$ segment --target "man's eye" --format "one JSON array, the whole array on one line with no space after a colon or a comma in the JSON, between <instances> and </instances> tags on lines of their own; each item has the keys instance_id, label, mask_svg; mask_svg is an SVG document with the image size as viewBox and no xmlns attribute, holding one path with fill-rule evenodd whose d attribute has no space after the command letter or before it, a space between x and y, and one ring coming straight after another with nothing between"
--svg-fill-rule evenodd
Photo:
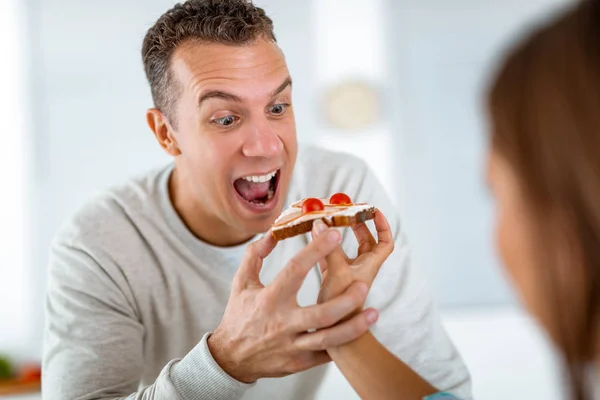
<instances>
[{"instance_id":1,"label":"man's eye","mask_svg":"<svg viewBox=\"0 0 600 400\"><path fill-rule=\"evenodd\" d=\"M279 115L283 114L289 105L287 104L277 104L270 107L270 113L275 115Z\"/></svg>"},{"instance_id":2,"label":"man's eye","mask_svg":"<svg viewBox=\"0 0 600 400\"><path fill-rule=\"evenodd\" d=\"M237 118L233 116L229 115L230 116L227 116L215 119L214 122L215 123L218 125L227 126L229 126L236 122Z\"/></svg>"},{"instance_id":3,"label":"man's eye","mask_svg":"<svg viewBox=\"0 0 600 400\"><path fill-rule=\"evenodd\" d=\"M213 123L223 126L230 126L236 122L239 118L231 115L229 115L224 117L218 118L213 120Z\"/></svg>"}]
</instances>

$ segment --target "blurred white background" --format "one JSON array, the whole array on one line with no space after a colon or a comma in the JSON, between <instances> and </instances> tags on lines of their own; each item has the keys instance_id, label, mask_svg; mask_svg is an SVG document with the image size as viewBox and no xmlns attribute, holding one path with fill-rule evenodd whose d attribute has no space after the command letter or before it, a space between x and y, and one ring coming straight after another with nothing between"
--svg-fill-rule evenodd
<instances>
[{"instance_id":1,"label":"blurred white background","mask_svg":"<svg viewBox=\"0 0 600 400\"><path fill-rule=\"evenodd\" d=\"M482 94L495 61L514 37L569 0L311 0L256 0L274 20L279 43L285 53L294 81L294 103L300 140L358 154L370 164L400 208L414 251L414 260L427 271L444 313L446 325L472 371L476 399L559 399L558 378L553 355L543 335L515 301L493 252L491 203L483 181L486 140ZM100 2L72 0L0 0L0 120L3 124L0 160L0 351L19 359L39 359L41 348L47 248L61 222L96 191L168 160L145 125L144 111L152 104L139 55L143 35L160 14L175 3L169 0L107 0ZM323 118L324 93L332 86L348 80L367 81L379 94L379 116L376 123L355 133L336 129ZM333 370L321 398L352 398L352 393L337 372Z\"/></svg>"}]
</instances>

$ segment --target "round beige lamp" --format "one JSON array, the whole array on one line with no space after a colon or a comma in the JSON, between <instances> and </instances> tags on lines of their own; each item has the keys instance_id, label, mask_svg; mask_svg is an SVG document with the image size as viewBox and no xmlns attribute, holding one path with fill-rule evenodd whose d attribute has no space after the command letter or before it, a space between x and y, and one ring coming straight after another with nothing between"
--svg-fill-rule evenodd
<instances>
[{"instance_id":1,"label":"round beige lamp","mask_svg":"<svg viewBox=\"0 0 600 400\"><path fill-rule=\"evenodd\" d=\"M324 95L324 117L332 126L338 129L348 131L359 131L367 128L375 122L379 116L380 105L379 102L379 96L374 86L367 82L353 80L355 81L344 81L327 89Z\"/></svg>"}]
</instances>

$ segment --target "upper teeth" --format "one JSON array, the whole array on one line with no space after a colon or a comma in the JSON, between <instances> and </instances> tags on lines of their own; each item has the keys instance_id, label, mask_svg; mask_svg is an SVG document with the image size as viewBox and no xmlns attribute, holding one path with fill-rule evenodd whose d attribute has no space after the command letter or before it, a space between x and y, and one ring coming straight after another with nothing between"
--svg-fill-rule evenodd
<instances>
[{"instance_id":1,"label":"upper teeth","mask_svg":"<svg viewBox=\"0 0 600 400\"><path fill-rule=\"evenodd\" d=\"M250 182L261 183L262 183L266 182L270 180L276 175L277 171L274 171L270 173L265 175L257 176L247 176L242 178Z\"/></svg>"}]
</instances>

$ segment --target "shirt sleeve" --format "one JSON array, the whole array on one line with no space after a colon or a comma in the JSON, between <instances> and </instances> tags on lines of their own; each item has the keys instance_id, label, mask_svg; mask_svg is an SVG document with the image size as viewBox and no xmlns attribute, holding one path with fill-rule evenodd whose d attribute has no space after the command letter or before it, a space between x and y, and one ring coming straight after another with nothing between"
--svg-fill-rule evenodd
<instances>
[{"instance_id":1,"label":"shirt sleeve","mask_svg":"<svg viewBox=\"0 0 600 400\"><path fill-rule=\"evenodd\" d=\"M461 400L449 393L444 392L440 392L438 393L424 397L423 400Z\"/></svg>"},{"instance_id":2,"label":"shirt sleeve","mask_svg":"<svg viewBox=\"0 0 600 400\"><path fill-rule=\"evenodd\" d=\"M175 359L165 365L155 382L145 387L139 387L144 368L143 342L144 328L137 315L134 302L121 283L116 270L99 264L85 251L69 244L58 243L53 246L50 259L48 289L46 301L46 326L44 340L43 371L42 387L44 399L170 399L176 400L201 399L239 399L251 385L237 381L225 373L214 360L207 345L208 332L202 339L183 359Z\"/></svg>"}]
</instances>

